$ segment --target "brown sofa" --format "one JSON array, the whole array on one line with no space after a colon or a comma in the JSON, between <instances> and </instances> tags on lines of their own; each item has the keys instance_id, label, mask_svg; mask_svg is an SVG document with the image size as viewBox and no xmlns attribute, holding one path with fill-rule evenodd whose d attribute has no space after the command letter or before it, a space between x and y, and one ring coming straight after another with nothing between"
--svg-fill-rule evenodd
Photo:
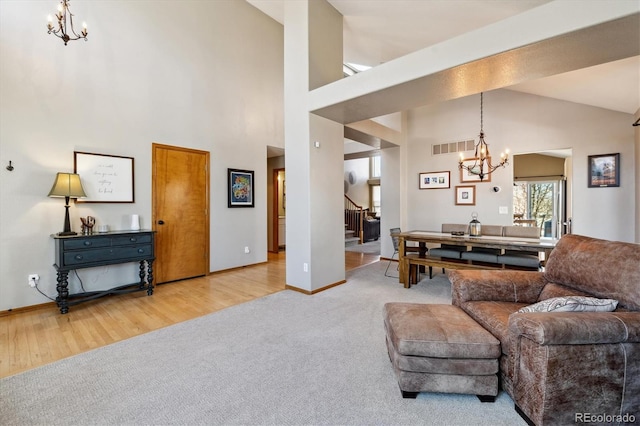
<instances>
[{"instance_id":1,"label":"brown sofa","mask_svg":"<svg viewBox=\"0 0 640 426\"><path fill-rule=\"evenodd\" d=\"M449 270L449 278L452 284L452 303L461 308L501 342L500 372L501 386L513 398L517 410L526 420L539 426L550 424L573 424L602 415L602 422L621 422L624 415L640 420L640 244L608 241L575 235L566 235L559 242L547 261L545 271L477 270ZM619 301L614 312L516 312L522 308L540 301L562 296L585 296Z\"/></svg>"}]
</instances>

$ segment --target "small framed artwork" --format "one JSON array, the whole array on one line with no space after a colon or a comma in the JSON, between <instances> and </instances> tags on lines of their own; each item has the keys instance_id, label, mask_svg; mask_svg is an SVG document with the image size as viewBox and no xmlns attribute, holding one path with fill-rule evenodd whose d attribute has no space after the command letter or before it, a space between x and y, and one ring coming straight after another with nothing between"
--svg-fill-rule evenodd
<instances>
[{"instance_id":1,"label":"small framed artwork","mask_svg":"<svg viewBox=\"0 0 640 426\"><path fill-rule=\"evenodd\" d=\"M475 158L470 158L462 160L463 165L470 168L470 170L460 168L460 183L478 182L491 182L491 174L485 174L482 181L481 181L479 176L480 170L479 160ZM491 161L491 157L487 157L487 161L490 165Z\"/></svg>"},{"instance_id":2,"label":"small framed artwork","mask_svg":"<svg viewBox=\"0 0 640 426\"><path fill-rule=\"evenodd\" d=\"M450 171L442 171L440 172L429 172L419 173L419 189L441 189L450 188Z\"/></svg>"},{"instance_id":3,"label":"small framed artwork","mask_svg":"<svg viewBox=\"0 0 640 426\"><path fill-rule=\"evenodd\" d=\"M248 170L228 169L228 207L254 207L254 172Z\"/></svg>"},{"instance_id":4,"label":"small framed artwork","mask_svg":"<svg viewBox=\"0 0 640 426\"><path fill-rule=\"evenodd\" d=\"M75 200L79 203L134 203L134 158L127 157L74 151L74 172L80 175L84 191L87 197Z\"/></svg>"},{"instance_id":5,"label":"small framed artwork","mask_svg":"<svg viewBox=\"0 0 640 426\"><path fill-rule=\"evenodd\" d=\"M588 156L588 172L589 174L588 187L620 187L620 156L619 152L614 154L592 155Z\"/></svg>"},{"instance_id":6,"label":"small framed artwork","mask_svg":"<svg viewBox=\"0 0 640 426\"><path fill-rule=\"evenodd\" d=\"M467 205L471 206L475 205L476 200L475 197L475 188L474 184L469 186L455 186L455 205Z\"/></svg>"}]
</instances>

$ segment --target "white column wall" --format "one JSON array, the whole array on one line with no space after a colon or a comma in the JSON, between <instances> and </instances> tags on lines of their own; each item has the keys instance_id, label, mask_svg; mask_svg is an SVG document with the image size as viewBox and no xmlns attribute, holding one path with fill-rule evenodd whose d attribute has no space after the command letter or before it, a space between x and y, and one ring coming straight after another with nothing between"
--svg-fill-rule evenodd
<instances>
[{"instance_id":1,"label":"white column wall","mask_svg":"<svg viewBox=\"0 0 640 426\"><path fill-rule=\"evenodd\" d=\"M635 180L636 184L635 199L635 242L640 244L640 126L634 126L635 150ZM638 110L634 116L633 122L635 123L640 117L640 110Z\"/></svg>"},{"instance_id":2,"label":"white column wall","mask_svg":"<svg viewBox=\"0 0 640 426\"><path fill-rule=\"evenodd\" d=\"M285 159L287 178L287 248L287 285L308 293L344 280L344 229L342 188L343 160L343 125L309 114L308 95L310 88L325 84L342 77L342 16L326 2L305 0L285 3ZM320 143L319 149L313 145L316 141Z\"/></svg>"}]
</instances>

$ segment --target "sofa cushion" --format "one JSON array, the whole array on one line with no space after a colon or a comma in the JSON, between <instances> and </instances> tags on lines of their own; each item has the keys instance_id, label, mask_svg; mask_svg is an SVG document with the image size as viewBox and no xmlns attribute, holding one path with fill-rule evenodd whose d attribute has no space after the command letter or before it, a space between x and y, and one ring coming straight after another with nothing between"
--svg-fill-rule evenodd
<instances>
[{"instance_id":1,"label":"sofa cushion","mask_svg":"<svg viewBox=\"0 0 640 426\"><path fill-rule=\"evenodd\" d=\"M461 257L462 259L482 262L493 263L498 263L498 256L497 252L493 251L493 252L489 249L485 251L483 250L478 250L478 248L474 248L474 250L462 252Z\"/></svg>"},{"instance_id":2,"label":"sofa cushion","mask_svg":"<svg viewBox=\"0 0 640 426\"><path fill-rule=\"evenodd\" d=\"M501 344L501 352L508 355L508 343L509 345L508 330L509 316L523 307L528 306L524 303L489 301L473 301L461 303L461 308L466 312L479 324L499 340Z\"/></svg>"},{"instance_id":3,"label":"sofa cushion","mask_svg":"<svg viewBox=\"0 0 640 426\"><path fill-rule=\"evenodd\" d=\"M600 299L591 297L579 296L568 296L566 297L558 297L545 300L522 308L518 310L519 313L532 312L609 312L614 311L619 301L611 299Z\"/></svg>"},{"instance_id":4,"label":"sofa cushion","mask_svg":"<svg viewBox=\"0 0 640 426\"><path fill-rule=\"evenodd\" d=\"M588 293L593 296L618 300L621 307L633 310L640 310L640 252L640 244L602 240L578 235L564 235L553 250L547 261L545 271L545 277L548 281L564 285Z\"/></svg>"},{"instance_id":5,"label":"sofa cushion","mask_svg":"<svg viewBox=\"0 0 640 426\"><path fill-rule=\"evenodd\" d=\"M583 292L564 286L552 283L547 283L544 287L537 300L540 301L556 297L571 296L591 296L587 293Z\"/></svg>"},{"instance_id":6,"label":"sofa cushion","mask_svg":"<svg viewBox=\"0 0 640 426\"><path fill-rule=\"evenodd\" d=\"M438 248L433 248L429 250L429 255L438 257L449 258L460 259L461 253L467 250L465 246L449 245L443 244Z\"/></svg>"},{"instance_id":7,"label":"sofa cushion","mask_svg":"<svg viewBox=\"0 0 640 426\"><path fill-rule=\"evenodd\" d=\"M505 252L505 254L498 256L498 263L508 265L519 266L528 268L532 268L538 269L540 265L540 261L537 255L527 254L522 252L512 251L510 250Z\"/></svg>"}]
</instances>

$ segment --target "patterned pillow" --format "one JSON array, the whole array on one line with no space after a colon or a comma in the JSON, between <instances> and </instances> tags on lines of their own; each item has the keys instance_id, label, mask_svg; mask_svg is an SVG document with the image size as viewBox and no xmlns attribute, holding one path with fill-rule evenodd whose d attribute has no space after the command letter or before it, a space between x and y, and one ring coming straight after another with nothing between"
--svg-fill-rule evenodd
<instances>
[{"instance_id":1,"label":"patterned pillow","mask_svg":"<svg viewBox=\"0 0 640 426\"><path fill-rule=\"evenodd\" d=\"M556 297L548 299L542 301L522 308L518 311L519 313L532 312L610 312L616 309L618 301L611 299L599 299L591 297L579 296L568 296L566 297Z\"/></svg>"}]
</instances>

